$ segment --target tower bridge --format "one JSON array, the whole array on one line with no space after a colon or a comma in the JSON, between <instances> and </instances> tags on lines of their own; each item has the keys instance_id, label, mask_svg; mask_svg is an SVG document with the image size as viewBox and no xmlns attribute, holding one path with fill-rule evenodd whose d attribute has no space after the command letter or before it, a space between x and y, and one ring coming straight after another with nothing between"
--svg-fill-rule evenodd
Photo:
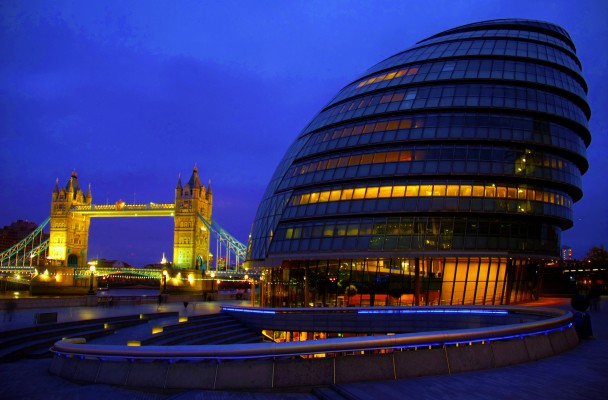
<instances>
[{"instance_id":1,"label":"tower bridge","mask_svg":"<svg viewBox=\"0 0 608 400\"><path fill-rule=\"evenodd\" d=\"M72 173L66 185L60 188L58 180L52 193L51 214L37 229L20 242L0 254L0 270L6 278L23 280L27 276L32 277L32 284L72 287L85 286L94 273L88 257L88 242L91 219L98 218L170 217L174 218L173 263L154 270L133 269L129 272L166 279L169 274L169 281L181 291L197 291L204 290L207 272L213 269L213 275L240 278L247 273L242 267L245 256L246 246L223 229L212 217L212 191L210 183L206 186L201 183L196 165L189 180L183 184L179 176L175 191L175 203L153 203L131 204L121 201L111 204L94 204L90 184L85 194L81 188L76 172ZM210 241L212 235L217 243L215 257L211 254ZM121 272L99 269L97 275ZM47 240L43 230L48 224L50 232ZM182 282L174 280L175 276L184 277ZM236 265L231 268L231 256ZM220 260L224 263L222 268Z\"/></svg>"}]
</instances>

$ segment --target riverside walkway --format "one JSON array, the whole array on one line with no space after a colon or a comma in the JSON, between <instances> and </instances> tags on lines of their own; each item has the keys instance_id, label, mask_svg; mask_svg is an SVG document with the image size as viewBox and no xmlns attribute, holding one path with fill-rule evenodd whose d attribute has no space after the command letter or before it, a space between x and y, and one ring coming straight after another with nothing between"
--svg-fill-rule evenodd
<instances>
[{"instance_id":1,"label":"riverside walkway","mask_svg":"<svg viewBox=\"0 0 608 400\"><path fill-rule=\"evenodd\" d=\"M132 399L152 400L237 399L317 399L321 398L342 399L473 399L583 399L587 400L604 399L608 390L608 308L591 314L594 338L584 340L574 350L536 362L490 370L403 380L342 384L311 393L257 392L253 393L208 391L196 390L169 394L165 393L136 391L96 384L79 385L49 374L50 359L29 359L0 365L0 399L92 399L109 398L113 400ZM156 312L158 307L155 303L114 307L72 307L56 308L59 322L123 315ZM180 303L162 304L161 311L174 311L189 316L219 312L220 305L239 304L234 302L201 302L189 303L187 307ZM0 325L0 330L10 330L33 325L34 315L49 309L16 309L12 321L3 321ZM150 325L120 330L117 334L101 339L99 343L122 343L142 333L142 329L150 330ZM569 299L547 299L528 305L570 309Z\"/></svg>"}]
</instances>

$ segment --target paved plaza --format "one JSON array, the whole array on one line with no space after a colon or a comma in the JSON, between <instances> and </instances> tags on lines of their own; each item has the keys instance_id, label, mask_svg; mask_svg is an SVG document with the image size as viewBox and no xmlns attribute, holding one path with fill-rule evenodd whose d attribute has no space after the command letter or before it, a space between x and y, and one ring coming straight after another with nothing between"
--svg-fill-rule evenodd
<instances>
[{"instance_id":1,"label":"paved plaza","mask_svg":"<svg viewBox=\"0 0 608 400\"><path fill-rule=\"evenodd\" d=\"M576 349L537 362L490 370L403 380L346 384L337 385L332 392L348 399L514 399L582 399L586 400L605 399L608 392L608 308L591 314L595 338L582 341ZM0 365L0 399L109 399L113 400L132 399L152 400L241 399L317 399L312 393L258 393L195 391L164 393L134 391L103 385L90 384L82 385L70 382L48 374L50 358L24 360ZM108 308L100 307L75 307L57 308L59 322L82 319L155 312L158 307L155 303ZM197 315L217 312L221 303L189 303L187 309L180 303L163 304L162 311L175 311L183 315ZM34 313L49 310L33 309L16 309L12 321L1 321L0 330L14 329L33 325ZM150 324L122 330L105 338L96 339L97 343L123 343L127 340L150 331ZM569 299L542 299L536 306L569 308Z\"/></svg>"}]
</instances>

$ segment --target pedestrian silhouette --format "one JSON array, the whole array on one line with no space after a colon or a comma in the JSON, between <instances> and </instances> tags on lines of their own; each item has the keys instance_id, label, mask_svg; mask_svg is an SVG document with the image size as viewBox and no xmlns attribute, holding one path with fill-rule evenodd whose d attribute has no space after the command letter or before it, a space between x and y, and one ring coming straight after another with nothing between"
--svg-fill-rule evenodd
<instances>
[{"instance_id":1,"label":"pedestrian silhouette","mask_svg":"<svg viewBox=\"0 0 608 400\"><path fill-rule=\"evenodd\" d=\"M17 307L17 304L15 300L11 299L6 302L5 311L6 311L4 315L3 320L4 321L9 320L7 321L12 321L13 316L14 312Z\"/></svg>"}]
</instances>

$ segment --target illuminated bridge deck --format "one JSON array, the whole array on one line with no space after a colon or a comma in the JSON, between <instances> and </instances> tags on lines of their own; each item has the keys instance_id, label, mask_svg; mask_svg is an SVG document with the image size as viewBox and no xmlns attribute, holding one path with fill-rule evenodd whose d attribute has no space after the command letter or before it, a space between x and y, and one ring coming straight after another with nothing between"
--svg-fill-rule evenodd
<instances>
[{"instance_id":1,"label":"illuminated bridge deck","mask_svg":"<svg viewBox=\"0 0 608 400\"><path fill-rule=\"evenodd\" d=\"M174 216L175 208L175 204L171 203L169 204L157 203L135 204L118 203L116 204L81 206L75 206L70 209L73 212L91 217L101 218L102 217L135 217L140 216L155 217L167 217Z\"/></svg>"}]
</instances>

